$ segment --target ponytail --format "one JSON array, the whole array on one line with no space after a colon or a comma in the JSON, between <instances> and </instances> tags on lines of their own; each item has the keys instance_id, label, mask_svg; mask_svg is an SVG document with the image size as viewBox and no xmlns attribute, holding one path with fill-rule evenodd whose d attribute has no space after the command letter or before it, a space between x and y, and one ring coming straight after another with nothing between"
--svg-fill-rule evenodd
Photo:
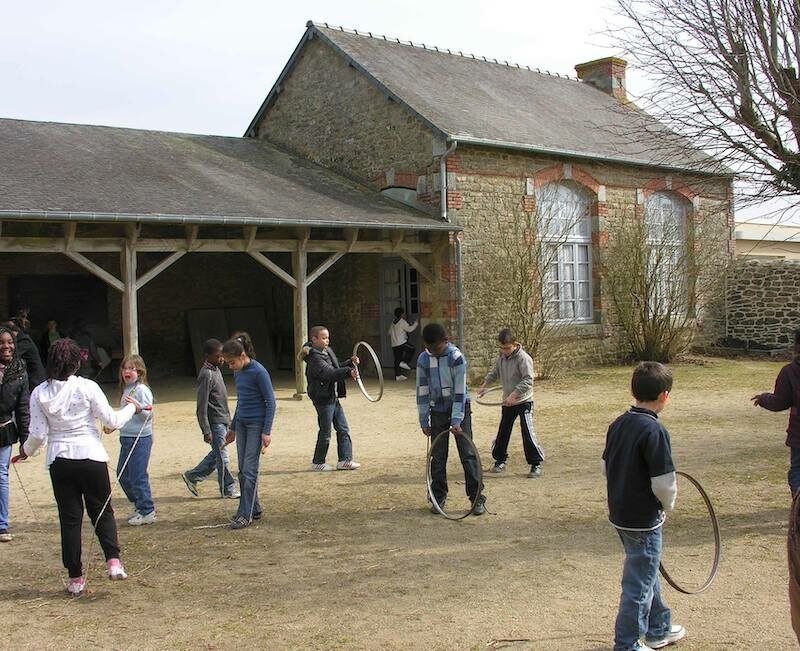
<instances>
[{"instance_id":1,"label":"ponytail","mask_svg":"<svg viewBox=\"0 0 800 651\"><path fill-rule=\"evenodd\" d=\"M243 331L237 331L232 334L230 339L224 343L222 349L223 355L231 357L237 357L243 353L252 359L256 358L255 350L249 334Z\"/></svg>"}]
</instances>

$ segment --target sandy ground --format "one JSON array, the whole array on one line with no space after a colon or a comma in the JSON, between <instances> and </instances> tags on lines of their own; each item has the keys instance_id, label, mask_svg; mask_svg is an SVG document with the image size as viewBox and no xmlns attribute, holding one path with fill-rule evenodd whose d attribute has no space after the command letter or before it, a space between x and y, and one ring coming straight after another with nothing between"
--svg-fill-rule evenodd
<instances>
[{"instance_id":1,"label":"sandy ground","mask_svg":"<svg viewBox=\"0 0 800 651\"><path fill-rule=\"evenodd\" d=\"M1 547L0 601L7 623L4 648L146 648L210 649L247 648L609 649L618 596L622 556L619 541L607 520L599 459L608 422L628 405L629 368L604 368L575 374L566 380L542 382L535 387L537 431L547 455L542 478L527 480L519 433L513 433L508 473L485 478L490 515L454 523L427 512L424 479L425 441L417 427L412 382L390 385L381 403L370 404L354 391L345 403L360 471L307 473L316 434L315 415L309 401L293 401L290 377L277 378L278 410L273 444L261 465L260 489L265 519L242 531L193 528L226 521L236 504L218 497L214 482L202 483L200 498L190 496L178 475L198 462L207 451L194 420L192 380L153 382L157 405L156 438L150 469L159 522L137 529L124 524L130 507L118 488L114 501L129 581L112 583L103 578L102 556L84 524L84 551L89 567L89 595L76 600L63 595L57 517L48 478L38 458L18 468L36 513L31 512L13 472L10 478L13 542ZM714 500L722 526L723 562L716 583L704 594L689 597L664 587L674 618L689 630L681 649L739 648L756 649L794 648L786 594L785 535L789 501L785 480L788 453L782 442L787 416L752 408L746 398L771 386L779 363L708 360L677 367L673 400L664 416L679 467L701 479ZM698 500L686 492L666 534L665 560L683 579L697 579L711 560L709 530ZM475 440L487 466L499 410L477 405L474 414ZM107 444L115 465L118 445L111 436ZM450 494L464 490L455 481Z\"/></svg>"}]
</instances>

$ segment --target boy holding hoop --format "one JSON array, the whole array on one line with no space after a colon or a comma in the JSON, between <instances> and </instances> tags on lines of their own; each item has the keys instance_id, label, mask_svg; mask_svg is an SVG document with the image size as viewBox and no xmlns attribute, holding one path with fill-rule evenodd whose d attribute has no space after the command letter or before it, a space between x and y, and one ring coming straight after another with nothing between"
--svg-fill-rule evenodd
<instances>
[{"instance_id":1,"label":"boy holding hoop","mask_svg":"<svg viewBox=\"0 0 800 651\"><path fill-rule=\"evenodd\" d=\"M357 470L361 464L353 461L352 444L349 434L349 428L339 398L346 398L346 389L345 380L349 377L354 379L358 376L356 366L360 360L355 356L349 359L341 367L337 357L329 345L330 337L328 329L323 326L314 326L309 331L310 342L303 347L300 357L305 359L308 394L317 412L319 431L310 470L317 472L333 471L335 467L325 462L329 446L332 426L336 430L338 460L335 470Z\"/></svg>"},{"instance_id":2,"label":"boy holding hoop","mask_svg":"<svg viewBox=\"0 0 800 651\"><path fill-rule=\"evenodd\" d=\"M472 439L471 422L471 410L466 381L467 362L460 350L449 341L443 327L437 323L430 323L423 328L422 335L426 348L417 358L416 392L420 426L425 436L432 437L447 429L456 434L456 445L464 471L467 496L473 504L473 515L485 514L485 496L481 493L482 489L474 449L463 440L462 434ZM443 508L448 492L446 468L449 447L449 435L431 451L432 492L437 502ZM439 513L433 505L430 512Z\"/></svg>"},{"instance_id":3,"label":"boy holding hoop","mask_svg":"<svg viewBox=\"0 0 800 651\"><path fill-rule=\"evenodd\" d=\"M500 473L505 470L508 457L507 451L512 430L516 419L520 419L523 447L527 463L530 465L529 478L538 478L541 474L541 464L544 459L544 454L535 434L532 417L533 397L533 363L530 356L516 339L510 328L504 328L497 334L500 351L493 369L486 376L478 392L478 397L482 397L489 386L499 377L502 385L502 413L497 435L492 444L492 455L494 459L493 473Z\"/></svg>"},{"instance_id":4,"label":"boy holding hoop","mask_svg":"<svg viewBox=\"0 0 800 651\"><path fill-rule=\"evenodd\" d=\"M642 362L634 370L631 385L635 405L614 421L608 429L603 457L603 471L607 479L607 492L610 522L617 530L625 551L622 579L622 590L615 627L615 651L659 649L682 639L686 632L682 626L671 624L671 611L661 599L659 573L664 513L673 509L677 493L677 486L669 435L657 416L666 407L673 382L671 371L658 362Z\"/></svg>"}]
</instances>

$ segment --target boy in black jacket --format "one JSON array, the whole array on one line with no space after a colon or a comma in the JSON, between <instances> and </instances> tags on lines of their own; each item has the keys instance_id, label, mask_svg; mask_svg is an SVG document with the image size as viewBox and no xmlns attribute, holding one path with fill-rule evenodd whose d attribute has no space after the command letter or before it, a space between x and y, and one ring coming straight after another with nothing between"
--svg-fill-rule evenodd
<instances>
[{"instance_id":1,"label":"boy in black jacket","mask_svg":"<svg viewBox=\"0 0 800 651\"><path fill-rule=\"evenodd\" d=\"M310 331L310 342L306 344L301 352L301 358L305 358L308 395L316 409L319 428L317 441L311 466L312 471L332 471L335 467L325 462L330 441L332 425L336 430L338 459L335 470L355 470L362 465L352 460L352 446L347 422L339 399L346 397L345 381L348 377L357 378L356 366L360 361L354 356L341 366L334 352L329 346L329 330L323 326L313 326Z\"/></svg>"}]
</instances>

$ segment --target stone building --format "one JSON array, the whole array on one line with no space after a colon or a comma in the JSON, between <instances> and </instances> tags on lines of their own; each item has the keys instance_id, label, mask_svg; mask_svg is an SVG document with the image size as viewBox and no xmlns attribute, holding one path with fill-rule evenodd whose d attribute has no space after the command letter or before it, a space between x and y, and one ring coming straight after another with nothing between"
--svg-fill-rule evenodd
<instances>
[{"instance_id":1,"label":"stone building","mask_svg":"<svg viewBox=\"0 0 800 651\"><path fill-rule=\"evenodd\" d=\"M679 246L702 246L712 240L723 258L731 254L731 173L626 101L624 61L613 57L576 65L577 80L503 62L309 22L305 34L246 132L246 136L273 142L385 194L403 197L412 205L426 205L443 220L464 228L452 248L431 257L430 267L449 287L422 284L420 310L422 318L444 319L470 356L477 373L492 360L502 304L510 294L496 265L498 229L505 222L546 210L557 216L569 207L575 222L554 237L557 258L545 270L553 319L563 323L573 357L592 358L614 347L616 339L608 325L609 302L600 269L612 224L633 217L660 229L667 218L675 221Z\"/></svg>"},{"instance_id":2,"label":"stone building","mask_svg":"<svg viewBox=\"0 0 800 651\"><path fill-rule=\"evenodd\" d=\"M424 320L442 320L469 354L475 374L490 362L510 286L496 245L503 225L544 213L555 215L553 238L544 243L557 254L554 263L540 270L548 288L549 313L574 343L573 357L591 359L615 347L601 265L614 223L633 218L663 231L667 222L676 226L675 248L704 246L704 229L731 226L731 174L626 101L625 62L612 57L576 66L578 80L506 63L311 23L241 139L0 119L0 279L8 288L0 297L0 315L30 303L40 321L68 310L89 316L99 338L124 351L140 350L161 372L192 371L192 342L210 318L219 336L261 312L262 348L276 367L289 367L310 323L324 321L341 351L363 338L374 343L388 366L391 358L385 335L395 306ZM303 391L302 366L294 365L298 394ZM731 253L727 231L719 255Z\"/></svg>"}]
</instances>

